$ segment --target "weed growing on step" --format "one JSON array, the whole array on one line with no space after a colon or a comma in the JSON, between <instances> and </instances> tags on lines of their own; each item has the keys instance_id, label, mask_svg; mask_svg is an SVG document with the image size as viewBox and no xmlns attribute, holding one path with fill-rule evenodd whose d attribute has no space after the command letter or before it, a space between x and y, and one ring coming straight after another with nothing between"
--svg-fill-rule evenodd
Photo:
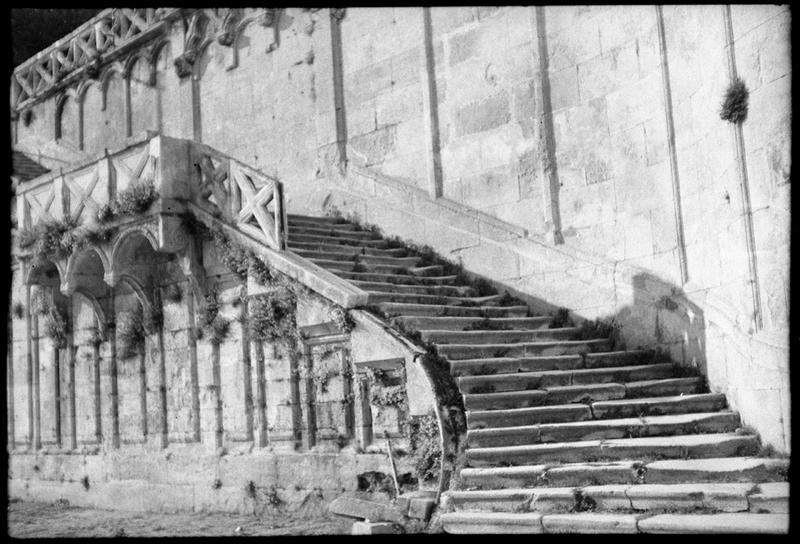
<instances>
[{"instance_id":1,"label":"weed growing on step","mask_svg":"<svg viewBox=\"0 0 800 544\"><path fill-rule=\"evenodd\" d=\"M611 338L616 332L618 325L615 321L607 322L598 319L593 320L585 320L581 323L577 339L583 340L587 340L599 338Z\"/></svg>"},{"instance_id":2,"label":"weed growing on step","mask_svg":"<svg viewBox=\"0 0 800 544\"><path fill-rule=\"evenodd\" d=\"M493 321L488 318L483 318L483 319L473 322L462 329L465 331L480 331L503 330L510 330L512 328L500 322Z\"/></svg>"},{"instance_id":3,"label":"weed growing on step","mask_svg":"<svg viewBox=\"0 0 800 544\"><path fill-rule=\"evenodd\" d=\"M736 124L742 122L746 119L748 111L748 100L749 92L744 82L740 79L736 79L729 86L726 91L720 111L720 119Z\"/></svg>"},{"instance_id":4,"label":"weed growing on step","mask_svg":"<svg viewBox=\"0 0 800 544\"><path fill-rule=\"evenodd\" d=\"M470 387L469 394L485 394L494 393L496 390L495 386L491 384L481 384Z\"/></svg>"},{"instance_id":5,"label":"weed growing on step","mask_svg":"<svg viewBox=\"0 0 800 544\"><path fill-rule=\"evenodd\" d=\"M520 299L511 295L506 291L505 291L502 297L497 301L497 305L502 307L517 306L524 306L527 304Z\"/></svg>"},{"instance_id":6,"label":"weed growing on step","mask_svg":"<svg viewBox=\"0 0 800 544\"><path fill-rule=\"evenodd\" d=\"M573 326L573 322L570 316L569 310L563 307L558 309L555 313L551 314L552 318L549 328L563 328Z\"/></svg>"}]
</instances>

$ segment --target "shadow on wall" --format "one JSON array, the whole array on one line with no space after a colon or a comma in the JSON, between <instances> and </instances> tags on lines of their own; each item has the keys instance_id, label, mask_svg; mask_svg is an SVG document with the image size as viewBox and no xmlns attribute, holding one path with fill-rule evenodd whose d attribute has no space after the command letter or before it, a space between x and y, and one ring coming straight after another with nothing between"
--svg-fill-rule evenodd
<instances>
[{"instance_id":1,"label":"shadow on wall","mask_svg":"<svg viewBox=\"0 0 800 544\"><path fill-rule=\"evenodd\" d=\"M706 326L703 310L689 299L681 288L650 273L642 272L634 275L628 292L632 295L632 302L620 308L612 314L598 316L596 320L616 327L615 349L650 349L657 348L668 353L674 362L693 368L707 377L706 356ZM558 306L523 292L510 288L498 282L493 282L501 291L505 289L512 294L526 301L540 315L554 315L560 310ZM578 326L588 319L568 308L572 319ZM618 291L625 291L625 287L618 287Z\"/></svg>"}]
</instances>

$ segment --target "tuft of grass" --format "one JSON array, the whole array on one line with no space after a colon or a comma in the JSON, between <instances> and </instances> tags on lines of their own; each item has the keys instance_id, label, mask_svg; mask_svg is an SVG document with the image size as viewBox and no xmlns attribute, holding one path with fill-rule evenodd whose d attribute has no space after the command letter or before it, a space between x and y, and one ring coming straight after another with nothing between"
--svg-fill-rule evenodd
<instances>
[{"instance_id":1,"label":"tuft of grass","mask_svg":"<svg viewBox=\"0 0 800 544\"><path fill-rule=\"evenodd\" d=\"M481 320L475 321L463 329L465 331L473 331L496 330L510 330L512 328L502 323L492 321L489 317L485 317Z\"/></svg>"},{"instance_id":2,"label":"tuft of grass","mask_svg":"<svg viewBox=\"0 0 800 544\"><path fill-rule=\"evenodd\" d=\"M570 316L568 309L563 307L558 309L555 313L551 314L553 318L551 321L549 328L562 328L572 326L573 322Z\"/></svg>"},{"instance_id":3,"label":"tuft of grass","mask_svg":"<svg viewBox=\"0 0 800 544\"><path fill-rule=\"evenodd\" d=\"M506 291L505 291L503 295L496 303L500 306L519 306L521 305L525 307L526 303L520 299L511 295Z\"/></svg>"},{"instance_id":4,"label":"tuft of grass","mask_svg":"<svg viewBox=\"0 0 800 544\"><path fill-rule=\"evenodd\" d=\"M230 321L219 314L219 305L216 292L211 292L205 299L199 313L199 319L200 323L196 330L196 337L201 340L205 337L209 337L210 342L217 345L225 341L230 329Z\"/></svg>"},{"instance_id":5,"label":"tuft of grass","mask_svg":"<svg viewBox=\"0 0 800 544\"><path fill-rule=\"evenodd\" d=\"M749 92L744 82L740 79L737 79L731 83L726 91L721 107L720 114L720 119L736 124L744 121L747 117Z\"/></svg>"},{"instance_id":6,"label":"tuft of grass","mask_svg":"<svg viewBox=\"0 0 800 544\"><path fill-rule=\"evenodd\" d=\"M183 298L183 291L180 285L176 283L171 284L167 285L163 288L164 298L170 302L174 303L178 303L182 302Z\"/></svg>"},{"instance_id":7,"label":"tuft of grass","mask_svg":"<svg viewBox=\"0 0 800 544\"><path fill-rule=\"evenodd\" d=\"M414 472L419 481L430 481L438 478L441 465L441 448L438 424L435 414L432 413L416 418L410 423L409 435L411 452L411 459L413 463Z\"/></svg>"},{"instance_id":8,"label":"tuft of grass","mask_svg":"<svg viewBox=\"0 0 800 544\"><path fill-rule=\"evenodd\" d=\"M153 183L137 183L118 193L114 202L114 209L115 215L137 215L143 213L148 210L152 203L158 198L158 194Z\"/></svg>"}]
</instances>

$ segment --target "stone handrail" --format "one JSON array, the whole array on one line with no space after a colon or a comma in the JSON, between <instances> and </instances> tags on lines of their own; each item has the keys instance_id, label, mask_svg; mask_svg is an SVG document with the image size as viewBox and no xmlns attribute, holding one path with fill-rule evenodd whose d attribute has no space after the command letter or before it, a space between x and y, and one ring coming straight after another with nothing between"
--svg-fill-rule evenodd
<instances>
[{"instance_id":1,"label":"stone handrail","mask_svg":"<svg viewBox=\"0 0 800 544\"><path fill-rule=\"evenodd\" d=\"M102 63L115 54L152 36L162 27L162 23L178 12L178 8L117 8L104 10L69 34L16 67L11 78L11 110L19 111L32 102L78 77L85 71L95 78Z\"/></svg>"},{"instance_id":2,"label":"stone handrail","mask_svg":"<svg viewBox=\"0 0 800 544\"><path fill-rule=\"evenodd\" d=\"M199 175L199 182L192 185L192 200L197 205L210 211L209 204L222 213L226 220L255 239L262 240L271 248L280 251L286 249L286 239L287 223L283 189L283 184L278 180L246 165L230 156L198 142L191 142L191 158L193 166ZM274 212L267 207L274 202Z\"/></svg>"}]
</instances>

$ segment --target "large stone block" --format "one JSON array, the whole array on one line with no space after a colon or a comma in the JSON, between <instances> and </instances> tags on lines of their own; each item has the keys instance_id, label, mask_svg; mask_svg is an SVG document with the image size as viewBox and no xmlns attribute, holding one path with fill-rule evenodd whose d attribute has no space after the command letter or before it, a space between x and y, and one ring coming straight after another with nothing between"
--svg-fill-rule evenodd
<instances>
[{"instance_id":1,"label":"large stone block","mask_svg":"<svg viewBox=\"0 0 800 544\"><path fill-rule=\"evenodd\" d=\"M459 109L456 113L455 121L457 133L463 135L487 131L493 128L498 127L509 122L510 118L510 110L509 97L504 91L496 95L466 106Z\"/></svg>"}]
</instances>

